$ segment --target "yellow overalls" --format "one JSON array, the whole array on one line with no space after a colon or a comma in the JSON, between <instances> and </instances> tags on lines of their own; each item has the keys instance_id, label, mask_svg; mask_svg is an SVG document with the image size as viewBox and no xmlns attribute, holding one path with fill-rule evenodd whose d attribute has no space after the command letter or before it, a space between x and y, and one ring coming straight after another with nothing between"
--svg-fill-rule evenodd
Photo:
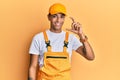
<instances>
[{"instance_id":1,"label":"yellow overalls","mask_svg":"<svg viewBox=\"0 0 120 80\"><path fill-rule=\"evenodd\" d=\"M46 33L45 31L43 32L45 41L46 42L48 51L44 53L44 63L43 67L40 68L38 72L38 75L37 80L71 80L70 74L71 64L70 66L69 54L67 52L68 38L69 35L67 31L66 34L66 35L63 48L63 52L52 52L51 50L50 41L49 41Z\"/></svg>"}]
</instances>

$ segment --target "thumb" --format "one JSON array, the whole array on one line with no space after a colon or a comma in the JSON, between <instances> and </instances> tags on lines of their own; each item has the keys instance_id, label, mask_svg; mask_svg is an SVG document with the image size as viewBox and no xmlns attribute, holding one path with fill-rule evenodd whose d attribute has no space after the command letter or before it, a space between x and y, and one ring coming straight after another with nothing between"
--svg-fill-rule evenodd
<instances>
[{"instance_id":1,"label":"thumb","mask_svg":"<svg viewBox=\"0 0 120 80\"><path fill-rule=\"evenodd\" d=\"M67 31L70 31L76 33L76 31L72 29L66 28Z\"/></svg>"},{"instance_id":2,"label":"thumb","mask_svg":"<svg viewBox=\"0 0 120 80\"><path fill-rule=\"evenodd\" d=\"M66 30L67 30L76 34L78 34L78 31L71 29L66 28Z\"/></svg>"},{"instance_id":3,"label":"thumb","mask_svg":"<svg viewBox=\"0 0 120 80\"><path fill-rule=\"evenodd\" d=\"M66 28L67 31L74 31L72 29Z\"/></svg>"}]
</instances>

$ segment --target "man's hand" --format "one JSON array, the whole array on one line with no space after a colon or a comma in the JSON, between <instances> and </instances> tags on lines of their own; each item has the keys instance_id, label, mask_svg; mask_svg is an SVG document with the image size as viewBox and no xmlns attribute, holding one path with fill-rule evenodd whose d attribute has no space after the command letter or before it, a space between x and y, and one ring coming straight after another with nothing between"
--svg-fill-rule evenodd
<instances>
[{"instance_id":1,"label":"man's hand","mask_svg":"<svg viewBox=\"0 0 120 80\"><path fill-rule=\"evenodd\" d=\"M85 39L85 35L83 34L82 25L83 24L79 24L81 23L75 21L74 18L70 17L71 21L72 19L71 29L65 29L72 32L78 35L81 39Z\"/></svg>"},{"instance_id":2,"label":"man's hand","mask_svg":"<svg viewBox=\"0 0 120 80\"><path fill-rule=\"evenodd\" d=\"M74 18L70 17L71 21L72 19L71 29L67 29L67 30L79 35L79 36L83 34L82 27L82 26L79 22L75 22Z\"/></svg>"}]
</instances>

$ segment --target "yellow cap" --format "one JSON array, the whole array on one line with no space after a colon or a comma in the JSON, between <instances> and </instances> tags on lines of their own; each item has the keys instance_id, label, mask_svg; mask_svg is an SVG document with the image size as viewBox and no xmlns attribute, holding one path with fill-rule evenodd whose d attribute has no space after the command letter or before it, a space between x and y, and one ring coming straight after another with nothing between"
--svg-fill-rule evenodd
<instances>
[{"instance_id":1,"label":"yellow cap","mask_svg":"<svg viewBox=\"0 0 120 80\"><path fill-rule=\"evenodd\" d=\"M51 7L50 5L49 12L52 16L53 14L62 13L66 15L66 9L64 5L59 3L57 3L53 4Z\"/></svg>"}]
</instances>

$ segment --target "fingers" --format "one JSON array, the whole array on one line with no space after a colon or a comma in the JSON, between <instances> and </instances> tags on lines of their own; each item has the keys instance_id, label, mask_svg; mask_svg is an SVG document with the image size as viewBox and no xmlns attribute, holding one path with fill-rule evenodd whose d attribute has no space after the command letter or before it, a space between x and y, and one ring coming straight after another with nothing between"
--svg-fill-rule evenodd
<instances>
[{"instance_id":1,"label":"fingers","mask_svg":"<svg viewBox=\"0 0 120 80\"><path fill-rule=\"evenodd\" d=\"M71 24L71 27L73 30L76 29L76 25L75 27L76 23L75 22Z\"/></svg>"},{"instance_id":2,"label":"fingers","mask_svg":"<svg viewBox=\"0 0 120 80\"><path fill-rule=\"evenodd\" d=\"M66 30L73 32L77 34L82 33L82 27L81 29L82 26L83 25L78 22L77 23L73 17L68 17L72 20L71 29L66 29Z\"/></svg>"},{"instance_id":3,"label":"fingers","mask_svg":"<svg viewBox=\"0 0 120 80\"><path fill-rule=\"evenodd\" d=\"M71 26L72 30L75 30L76 27L74 26L75 24L75 19L74 21L73 17L69 17L72 21L72 25Z\"/></svg>"},{"instance_id":4,"label":"fingers","mask_svg":"<svg viewBox=\"0 0 120 80\"><path fill-rule=\"evenodd\" d=\"M78 22L74 22L74 24L73 22L71 26L73 30L78 30L80 26L81 28L82 25Z\"/></svg>"},{"instance_id":5,"label":"fingers","mask_svg":"<svg viewBox=\"0 0 120 80\"><path fill-rule=\"evenodd\" d=\"M78 27L81 27L81 24L79 22L75 22L75 19L73 17L69 17L72 21L71 29L72 28L74 30L78 30Z\"/></svg>"},{"instance_id":6,"label":"fingers","mask_svg":"<svg viewBox=\"0 0 120 80\"><path fill-rule=\"evenodd\" d=\"M72 20L73 24L75 21L73 17L68 17Z\"/></svg>"}]
</instances>

